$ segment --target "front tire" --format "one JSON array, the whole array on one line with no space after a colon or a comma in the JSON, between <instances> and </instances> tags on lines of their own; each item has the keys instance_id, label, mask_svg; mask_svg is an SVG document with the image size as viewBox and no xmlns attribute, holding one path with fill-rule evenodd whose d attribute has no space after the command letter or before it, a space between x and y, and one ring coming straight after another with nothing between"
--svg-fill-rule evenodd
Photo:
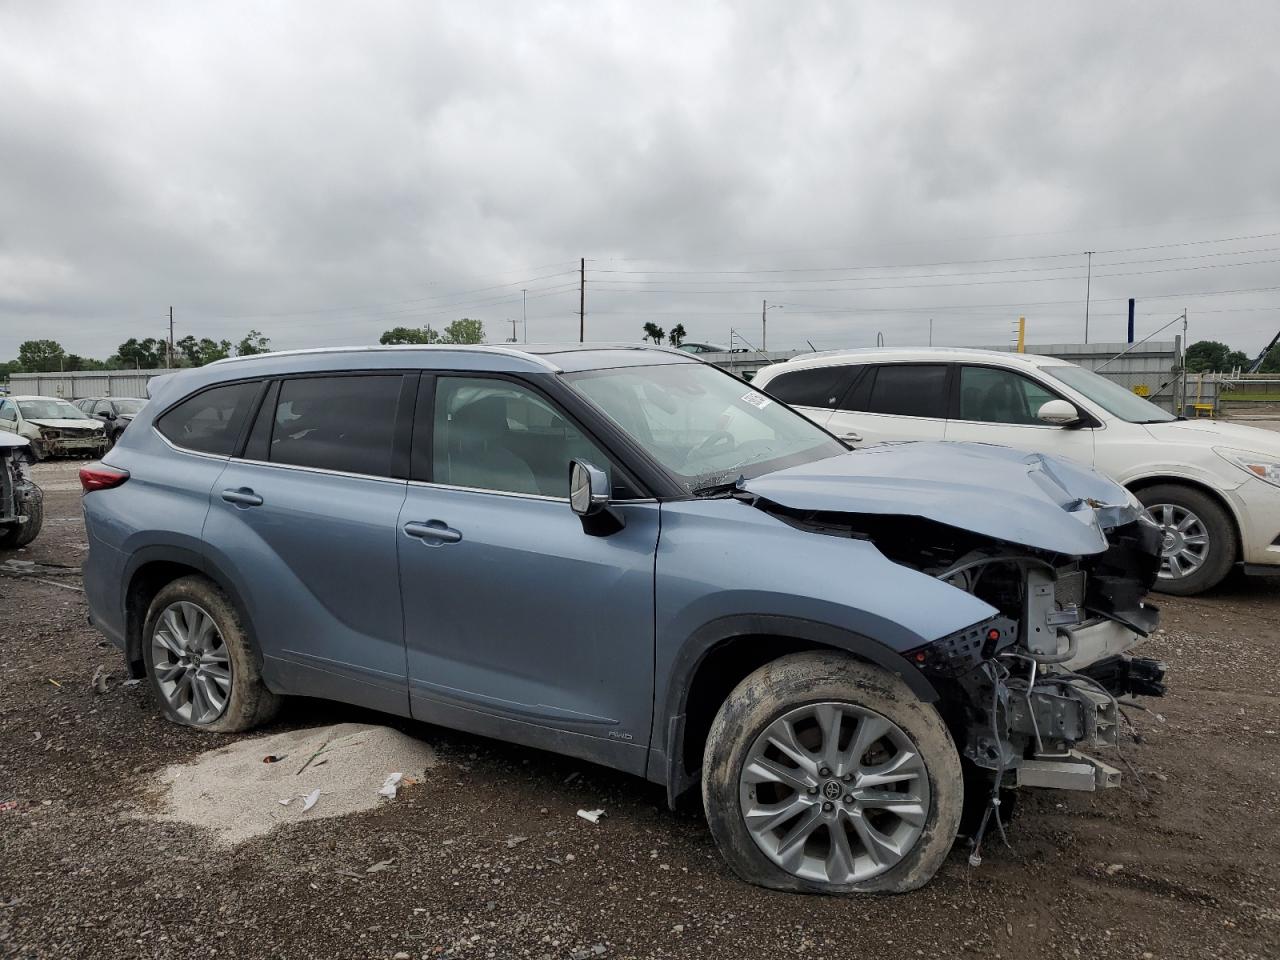
<instances>
[{"instance_id":1,"label":"front tire","mask_svg":"<svg viewBox=\"0 0 1280 960\"><path fill-rule=\"evenodd\" d=\"M712 724L703 755L702 797L710 829L723 856L737 875L748 882L778 890L812 893L900 893L928 883L943 863L956 837L963 805L963 777L957 749L935 708L920 701L899 677L867 664L836 653L801 653L782 657L753 672L729 695Z\"/></svg>"},{"instance_id":2,"label":"front tire","mask_svg":"<svg viewBox=\"0 0 1280 960\"><path fill-rule=\"evenodd\" d=\"M1137 496L1164 534L1160 572L1153 589L1166 594L1182 596L1199 594L1212 588L1224 579L1237 558L1239 550L1238 536L1232 519L1217 501L1196 489L1178 483L1152 485L1137 492Z\"/></svg>"},{"instance_id":3,"label":"front tire","mask_svg":"<svg viewBox=\"0 0 1280 960\"><path fill-rule=\"evenodd\" d=\"M0 527L0 548L15 549L23 547L34 541L42 528L43 518L43 491L33 483L25 497L22 509L26 518L22 523ZM0 469L8 468L0 464Z\"/></svg>"},{"instance_id":4,"label":"front tire","mask_svg":"<svg viewBox=\"0 0 1280 960\"><path fill-rule=\"evenodd\" d=\"M150 604L143 628L143 651L147 675L167 717L175 722L216 733L243 732L269 720L278 711L279 697L266 689L251 642L229 597L211 581L201 576L187 576L173 581L160 590Z\"/></svg>"}]
</instances>

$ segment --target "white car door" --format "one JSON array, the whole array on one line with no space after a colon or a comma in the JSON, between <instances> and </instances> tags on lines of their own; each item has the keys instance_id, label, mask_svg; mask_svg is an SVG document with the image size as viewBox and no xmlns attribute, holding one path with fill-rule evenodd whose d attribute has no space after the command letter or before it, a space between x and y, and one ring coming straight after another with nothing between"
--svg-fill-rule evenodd
<instances>
[{"instance_id":1,"label":"white car door","mask_svg":"<svg viewBox=\"0 0 1280 960\"><path fill-rule=\"evenodd\" d=\"M16 433L18 428L16 406L14 402L9 400L0 400L0 430Z\"/></svg>"},{"instance_id":2,"label":"white car door","mask_svg":"<svg viewBox=\"0 0 1280 960\"><path fill-rule=\"evenodd\" d=\"M861 366L857 378L830 416L826 424L828 430L847 442L862 445L886 441L923 440L943 440L945 435L949 376L949 365L940 363L887 363Z\"/></svg>"},{"instance_id":3,"label":"white car door","mask_svg":"<svg viewBox=\"0 0 1280 960\"><path fill-rule=\"evenodd\" d=\"M957 368L956 405L946 427L945 439L1000 444L1024 450L1064 456L1091 465L1094 461L1094 428L1098 424L1083 410L1081 426L1062 427L1044 423L1036 416L1041 406L1051 400L1067 398L1039 380L1006 368L961 363Z\"/></svg>"}]
</instances>

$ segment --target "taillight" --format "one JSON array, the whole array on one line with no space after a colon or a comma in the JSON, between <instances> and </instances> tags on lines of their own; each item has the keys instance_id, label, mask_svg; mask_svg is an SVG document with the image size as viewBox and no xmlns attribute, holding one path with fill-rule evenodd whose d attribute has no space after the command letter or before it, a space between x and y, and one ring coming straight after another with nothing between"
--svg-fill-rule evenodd
<instances>
[{"instance_id":1,"label":"taillight","mask_svg":"<svg viewBox=\"0 0 1280 960\"><path fill-rule=\"evenodd\" d=\"M79 468L79 476L83 493L113 488L119 486L129 479L129 471L96 462Z\"/></svg>"}]
</instances>

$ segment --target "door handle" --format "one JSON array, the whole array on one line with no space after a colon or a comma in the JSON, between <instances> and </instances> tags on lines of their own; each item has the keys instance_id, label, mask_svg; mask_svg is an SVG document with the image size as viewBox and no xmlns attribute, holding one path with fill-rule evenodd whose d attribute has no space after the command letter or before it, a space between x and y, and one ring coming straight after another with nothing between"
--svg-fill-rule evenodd
<instances>
[{"instance_id":1,"label":"door handle","mask_svg":"<svg viewBox=\"0 0 1280 960\"><path fill-rule=\"evenodd\" d=\"M851 442L861 442L862 438L857 432L851 431L846 431L841 436L842 438Z\"/></svg>"},{"instance_id":2,"label":"door handle","mask_svg":"<svg viewBox=\"0 0 1280 960\"><path fill-rule=\"evenodd\" d=\"M263 498L255 493L250 488L227 489L221 492L221 496L224 501L241 506L258 506L263 504Z\"/></svg>"},{"instance_id":3,"label":"door handle","mask_svg":"<svg viewBox=\"0 0 1280 960\"><path fill-rule=\"evenodd\" d=\"M461 532L446 525L442 520L431 520L426 522L411 521L404 524L403 529L407 535L435 545L460 542L463 538Z\"/></svg>"}]
</instances>

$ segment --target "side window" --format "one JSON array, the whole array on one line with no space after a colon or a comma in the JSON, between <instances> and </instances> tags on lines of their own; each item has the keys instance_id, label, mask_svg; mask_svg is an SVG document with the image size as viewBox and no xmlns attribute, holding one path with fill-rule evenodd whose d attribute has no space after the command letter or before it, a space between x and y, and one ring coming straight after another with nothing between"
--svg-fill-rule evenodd
<instances>
[{"instance_id":1,"label":"side window","mask_svg":"<svg viewBox=\"0 0 1280 960\"><path fill-rule=\"evenodd\" d=\"M1022 425L1043 425L1036 415L1043 403L1058 398L1042 386L1015 372L1001 369L964 365L960 370L959 420Z\"/></svg>"},{"instance_id":2,"label":"side window","mask_svg":"<svg viewBox=\"0 0 1280 960\"><path fill-rule=\"evenodd\" d=\"M0 403L0 420L11 422L16 422L16 412L13 404L7 401Z\"/></svg>"},{"instance_id":3,"label":"side window","mask_svg":"<svg viewBox=\"0 0 1280 960\"><path fill-rule=\"evenodd\" d=\"M224 385L205 390L190 397L169 410L156 421L156 429L175 445L191 450L223 456L231 456L243 426L257 397L260 382L251 381Z\"/></svg>"},{"instance_id":4,"label":"side window","mask_svg":"<svg viewBox=\"0 0 1280 960\"><path fill-rule=\"evenodd\" d=\"M610 473L610 460L575 425L534 391L505 379L446 377L437 378L432 441L432 480L436 483L498 491L557 497L568 497L569 463L574 457L586 460Z\"/></svg>"},{"instance_id":5,"label":"side window","mask_svg":"<svg viewBox=\"0 0 1280 960\"><path fill-rule=\"evenodd\" d=\"M395 427L402 375L388 375L307 377L283 381L279 389L267 459L271 462L377 476L390 476Z\"/></svg>"},{"instance_id":6,"label":"side window","mask_svg":"<svg viewBox=\"0 0 1280 960\"><path fill-rule=\"evenodd\" d=\"M865 408L867 412L905 416L941 418L946 417L946 379L947 369L945 365L903 364L887 364L877 367Z\"/></svg>"},{"instance_id":7,"label":"side window","mask_svg":"<svg viewBox=\"0 0 1280 960\"><path fill-rule=\"evenodd\" d=\"M99 401L95 406L93 413L99 415L112 413L113 411L110 401L103 400L105 401Z\"/></svg>"},{"instance_id":8,"label":"side window","mask_svg":"<svg viewBox=\"0 0 1280 960\"><path fill-rule=\"evenodd\" d=\"M781 401L792 405L833 409L846 387L850 372L849 367L831 366L804 369L782 374L771 380L764 390Z\"/></svg>"}]
</instances>

